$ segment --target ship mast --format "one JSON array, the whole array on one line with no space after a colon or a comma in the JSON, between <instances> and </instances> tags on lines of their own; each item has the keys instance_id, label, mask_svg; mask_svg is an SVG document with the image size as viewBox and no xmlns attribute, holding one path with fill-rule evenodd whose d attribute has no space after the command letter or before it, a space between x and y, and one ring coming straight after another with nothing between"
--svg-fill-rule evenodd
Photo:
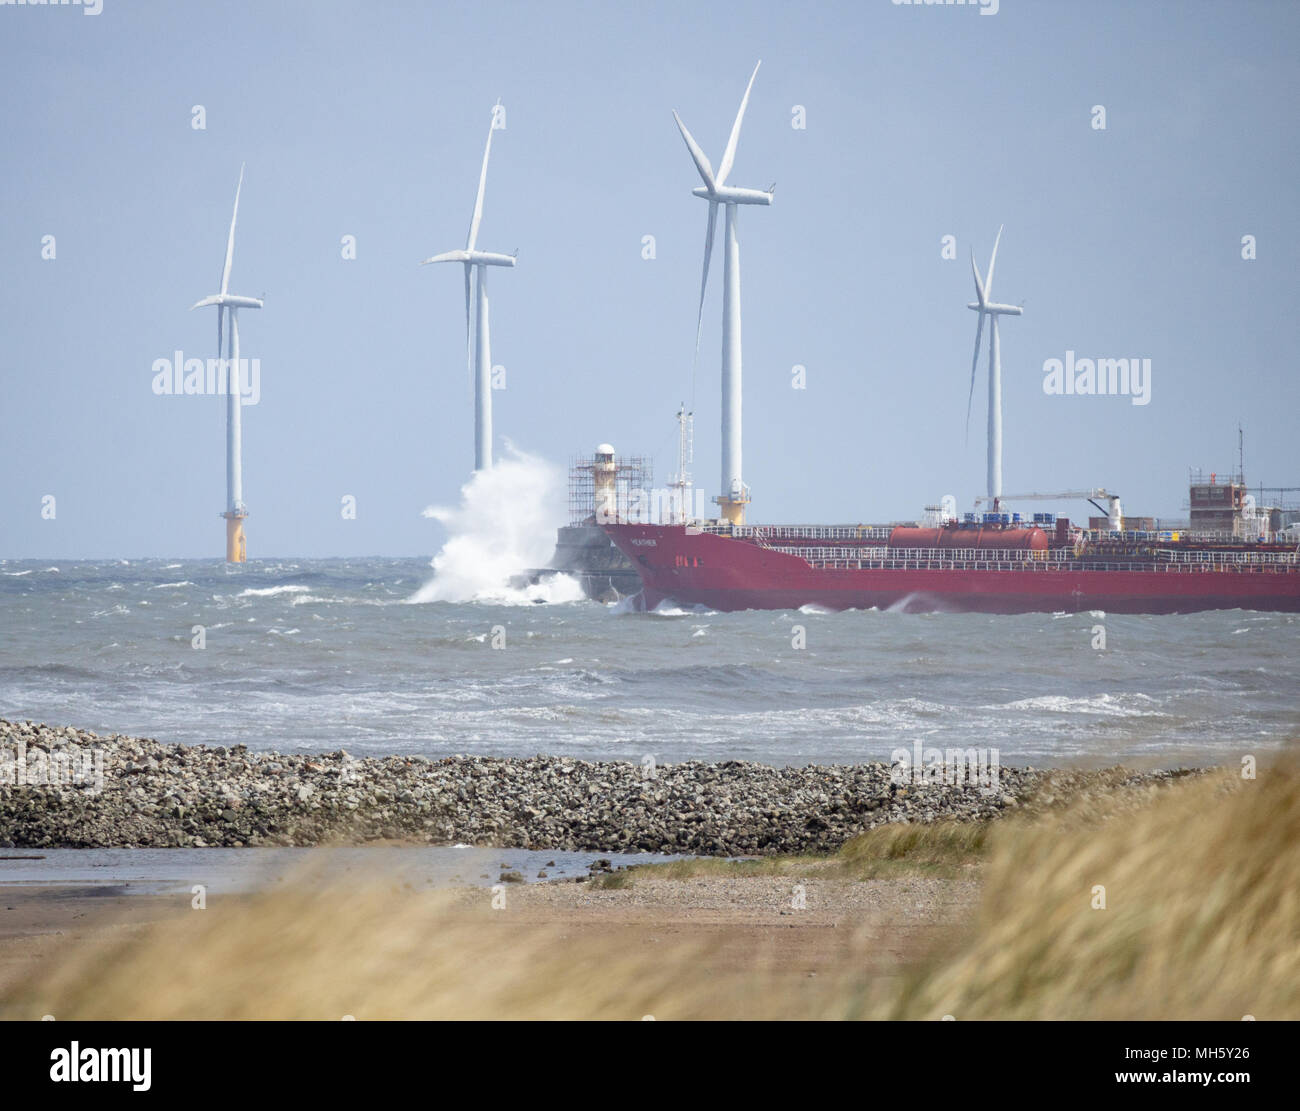
<instances>
[{"instance_id":1,"label":"ship mast","mask_svg":"<svg viewBox=\"0 0 1300 1111\"><path fill-rule=\"evenodd\" d=\"M671 524L685 523L691 518L693 481L688 468L693 462L693 412L687 411L683 402L675 416L679 425L678 469L668 486L675 491L670 504Z\"/></svg>"}]
</instances>

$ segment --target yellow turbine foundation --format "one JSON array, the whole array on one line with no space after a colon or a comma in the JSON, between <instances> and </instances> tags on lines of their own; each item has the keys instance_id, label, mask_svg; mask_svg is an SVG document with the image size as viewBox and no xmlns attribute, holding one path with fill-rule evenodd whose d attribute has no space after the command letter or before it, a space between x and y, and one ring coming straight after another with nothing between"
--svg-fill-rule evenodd
<instances>
[{"instance_id":1,"label":"yellow turbine foundation","mask_svg":"<svg viewBox=\"0 0 1300 1111\"><path fill-rule=\"evenodd\" d=\"M745 506L750 502L748 498L734 499L721 496L715 499L720 508L721 516L731 524L735 526L743 526L745 522Z\"/></svg>"},{"instance_id":2,"label":"yellow turbine foundation","mask_svg":"<svg viewBox=\"0 0 1300 1111\"><path fill-rule=\"evenodd\" d=\"M241 563L246 562L246 544L243 526L243 517L227 514L226 545L226 562Z\"/></svg>"}]
</instances>

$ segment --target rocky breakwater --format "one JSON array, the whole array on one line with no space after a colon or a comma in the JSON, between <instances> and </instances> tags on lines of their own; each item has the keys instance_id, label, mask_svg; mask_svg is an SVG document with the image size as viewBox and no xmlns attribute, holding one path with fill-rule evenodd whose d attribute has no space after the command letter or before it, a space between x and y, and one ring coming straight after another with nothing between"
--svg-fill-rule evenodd
<instances>
[{"instance_id":1,"label":"rocky breakwater","mask_svg":"<svg viewBox=\"0 0 1300 1111\"><path fill-rule=\"evenodd\" d=\"M175 847L348 844L378 840L549 849L736 855L829 851L858 833L885 822L991 818L1015 808L1034 791L1044 772L1001 767L996 787L898 784L885 764L775 768L747 762L688 762L648 768L628 762L588 762L562 757L505 758L411 756L357 759L342 751L314 756L255 751L242 746L191 746L0 719L0 845L28 847Z\"/></svg>"}]
</instances>

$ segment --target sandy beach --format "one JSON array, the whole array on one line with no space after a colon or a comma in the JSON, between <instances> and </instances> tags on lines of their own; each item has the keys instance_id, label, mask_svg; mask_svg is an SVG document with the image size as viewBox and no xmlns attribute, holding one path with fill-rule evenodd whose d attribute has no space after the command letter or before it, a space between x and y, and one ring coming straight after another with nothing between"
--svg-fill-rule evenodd
<instances>
[{"instance_id":1,"label":"sandy beach","mask_svg":"<svg viewBox=\"0 0 1300 1111\"><path fill-rule=\"evenodd\" d=\"M700 974L763 967L770 973L794 980L830 974L864 946L872 954L872 974L886 976L952 940L968 921L979 897L976 878L953 879L922 877L860 881L807 877L793 867L790 875L704 876L677 879L648 875L621 889L571 881L509 886L502 909L494 909L492 889L455 889L451 918L474 929L490 928L495 941L505 948L541 929L576 947L645 949L655 946L705 954L694 970ZM189 895L133 895L116 888L0 886L0 1000L43 963L68 950L127 943L162 922L182 925L195 914ZM209 898L207 912L220 914L251 899L244 893ZM796 884L803 889L803 908L795 910Z\"/></svg>"}]
</instances>

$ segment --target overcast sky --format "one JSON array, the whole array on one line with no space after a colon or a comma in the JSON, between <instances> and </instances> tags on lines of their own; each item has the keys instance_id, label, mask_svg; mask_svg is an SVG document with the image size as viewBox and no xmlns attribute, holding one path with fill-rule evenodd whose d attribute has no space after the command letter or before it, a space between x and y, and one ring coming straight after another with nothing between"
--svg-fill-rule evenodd
<instances>
[{"instance_id":1,"label":"overcast sky","mask_svg":"<svg viewBox=\"0 0 1300 1111\"><path fill-rule=\"evenodd\" d=\"M602 441L654 457L661 482L675 466L675 407L695 394L697 481L717 494L721 274L716 253L697 382L690 372L706 206L689 191L700 183L670 115L676 107L716 165L753 63L762 60L730 183L777 190L773 206L741 211L746 474L755 521L816 522L894 520L952 493L964 510L984 488L984 365L967 443L964 428L975 321L969 250L985 269L998 225L1005 224L993 295L1026 311L1002 323L1007 491L1108 486L1133 514L1182 514L1189 467L1234 467L1240 419L1251 482L1300 486L1296 433L1300 286L1297 203L1300 5L1289 2L1078 3L1002 0L997 13L870 0L808 4L227 2L221 5L103 0L103 9L0 6L0 82L6 170L0 180L1 557L216 556L224 550L224 407L220 398L155 396L154 360L214 355L214 313L188 307L217 288L239 163L247 162L231 291L267 299L241 316L242 354L261 360L261 401L243 412L249 555L432 554L443 534L420 510L454 500L473 462L460 268L417 266L422 257L463 246L491 107L501 97L507 126L495 135L480 248L519 254L517 269L491 272L493 361L506 369L506 389L494 393L497 437L560 463ZM1044 362L1076 357L1151 359L1151 400L1045 394ZM342 496L357 498L357 520L341 519ZM793 366L806 367L806 390L791 389ZM57 517L42 519L44 496L56 496Z\"/></svg>"}]
</instances>

